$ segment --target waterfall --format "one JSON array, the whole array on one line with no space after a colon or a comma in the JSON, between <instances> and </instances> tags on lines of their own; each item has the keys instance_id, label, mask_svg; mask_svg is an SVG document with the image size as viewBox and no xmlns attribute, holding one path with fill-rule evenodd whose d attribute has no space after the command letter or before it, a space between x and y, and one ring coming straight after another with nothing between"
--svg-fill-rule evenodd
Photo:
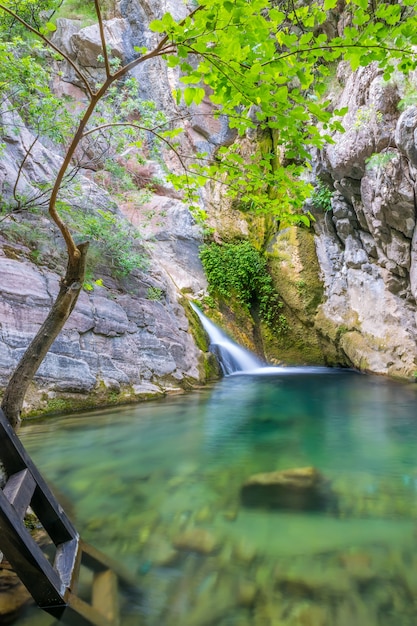
<instances>
[{"instance_id":1,"label":"waterfall","mask_svg":"<svg viewBox=\"0 0 417 626\"><path fill-rule=\"evenodd\" d=\"M209 350L215 354L218 359L224 375L228 375L235 372L256 370L264 365L256 356L233 341L216 325L202 313L200 309L191 302L191 306L198 316L210 340Z\"/></svg>"}]
</instances>

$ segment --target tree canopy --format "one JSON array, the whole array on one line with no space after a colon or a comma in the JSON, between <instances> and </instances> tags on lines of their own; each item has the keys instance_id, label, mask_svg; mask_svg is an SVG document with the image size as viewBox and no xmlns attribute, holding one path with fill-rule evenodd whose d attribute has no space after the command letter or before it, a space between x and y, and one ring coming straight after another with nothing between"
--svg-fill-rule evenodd
<instances>
[{"instance_id":1,"label":"tree canopy","mask_svg":"<svg viewBox=\"0 0 417 626\"><path fill-rule=\"evenodd\" d=\"M406 72L416 67L416 56L413 47L417 42L415 0L404 0L400 3L332 0L293 3L288 0L205 0L179 23L168 12L150 25L163 41L157 51L135 46L136 59L123 68L103 50L103 60L112 79L100 93L83 134L92 134L96 128L120 134L127 117L127 108L108 124L103 109L104 99L115 99L114 89L132 68L153 56L162 56L169 67L179 69L182 86L172 94L178 104L199 105L207 94L213 105L213 115L227 115L230 125L242 136L252 129L274 132L274 146L269 150L253 148L251 156L243 155L239 143L219 149L214 160L205 154L194 155L193 163L184 157L182 174L172 174L172 179L179 188L198 186L213 178L222 180L228 192L252 207L283 216L301 206L309 190L299 177L303 168L309 164L311 147L321 148L333 130L342 129L340 117L345 111L335 111L325 99L328 78L339 60L349 61L352 70L376 61L383 69L386 81L397 70ZM37 125L42 133L54 136L74 134L75 129L56 116L66 114L51 94L47 97L47 78L42 53L54 28L50 16L60 3L52 0L39 6L38 0L10 0L2 3L0 62L2 67L0 89L7 92L11 83L18 86L13 99L25 103L29 124ZM132 131L151 130L165 143L176 149L180 145L176 139L181 129L160 118L130 126L129 140L139 142ZM20 36L26 27L24 21L41 35L29 43ZM85 87L89 96L101 90L85 81Z\"/></svg>"}]
</instances>

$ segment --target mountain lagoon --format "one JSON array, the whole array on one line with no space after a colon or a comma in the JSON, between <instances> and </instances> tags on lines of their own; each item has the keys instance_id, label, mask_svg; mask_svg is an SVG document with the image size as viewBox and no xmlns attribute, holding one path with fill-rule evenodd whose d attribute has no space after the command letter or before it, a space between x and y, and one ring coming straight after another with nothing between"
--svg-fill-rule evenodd
<instances>
[{"instance_id":1,"label":"mountain lagoon","mask_svg":"<svg viewBox=\"0 0 417 626\"><path fill-rule=\"evenodd\" d=\"M258 371L227 376L213 386L184 395L127 407L26 422L19 434L39 469L71 505L73 520L84 539L112 556L138 575L140 592L124 599L122 626L412 626L417 620L417 387L350 371L321 368L264 368ZM241 486L252 474L305 467L315 467L328 483L333 505L322 510L302 511L242 505ZM20 626L49 626L55 620L35 607L16 622Z\"/></svg>"}]
</instances>

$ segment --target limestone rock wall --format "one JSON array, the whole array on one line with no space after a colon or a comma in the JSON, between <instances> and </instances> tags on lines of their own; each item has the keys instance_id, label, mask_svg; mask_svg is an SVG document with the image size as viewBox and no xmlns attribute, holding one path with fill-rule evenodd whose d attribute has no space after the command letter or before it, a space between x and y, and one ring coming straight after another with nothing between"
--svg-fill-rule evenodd
<instances>
[{"instance_id":1,"label":"limestone rock wall","mask_svg":"<svg viewBox=\"0 0 417 626\"><path fill-rule=\"evenodd\" d=\"M325 287L325 302L321 305L315 324L320 333L335 349L335 360L369 371L403 377L412 377L417 368L416 320L417 274L416 216L417 148L416 144L417 106L408 107L401 113L399 104L410 84L417 86L413 75L407 82L400 74L386 84L376 64L363 68L352 74L345 65L341 65L332 99L336 107L349 106L349 111L342 121L347 132L334 135L334 143L326 147L316 158L316 175L334 190L330 212L312 209L316 218L317 252Z\"/></svg>"},{"instance_id":2,"label":"limestone rock wall","mask_svg":"<svg viewBox=\"0 0 417 626\"><path fill-rule=\"evenodd\" d=\"M92 293L82 292L75 309L39 369L27 398L25 412L57 411L138 400L186 387L202 378L200 370L201 355L188 331L188 321L183 309L177 302L177 294L172 284L162 270L155 267L149 275L135 270L126 285L126 292L120 293L97 286ZM5 385L14 366L46 316L58 287L59 276L44 267L39 267L29 262L25 246L11 246L6 244L0 251L0 388ZM153 290L157 290L158 298L152 299Z\"/></svg>"},{"instance_id":3,"label":"limestone rock wall","mask_svg":"<svg viewBox=\"0 0 417 626\"><path fill-rule=\"evenodd\" d=\"M411 378L416 368L417 236L416 232L415 187L417 172L417 107L408 107L401 115L397 107L406 87L401 77L385 85L376 66L361 69L353 75L342 64L332 100L338 107L349 105L349 112L343 121L347 133L335 136L335 143L315 156L315 175L334 189L331 213L309 208L316 214L316 247L325 297L316 314L319 295L303 293L306 281L296 275L287 301L300 327L298 342L301 351L311 350L313 360L319 360L325 352L328 363L350 365L369 371ZM151 262L149 272L135 271L124 284L110 283L110 288L96 287L92 293L83 292L74 313L43 363L27 396L26 412L62 410L142 399L203 380L202 355L191 337L181 299L182 293L203 294L207 286L198 256L202 235L186 206L168 189L159 190L143 207L126 203L116 207L106 192L92 182L91 178L82 178L82 203L122 212L141 233ZM59 260L51 256L52 264L35 264L30 250L23 242L0 239L0 389L4 386L14 366L48 311L59 280ZM155 35L148 31L147 24L168 9L180 18L187 7L168 0L164 3L120 0L119 14L105 24L114 55L126 61L132 56L133 45L150 45ZM70 20L59 20L55 40L72 58L82 61L88 69L92 82L99 80L103 70L98 55L99 34L96 27L83 28ZM185 122L187 147L212 153L218 145L226 145L235 139L224 120L190 113ZM170 93L177 79L158 59L137 69L141 98L154 100L164 111L179 113ZM6 134L6 146L0 161L0 191L3 198L10 196L17 169L33 139L27 130ZM59 156L39 139L32 156L26 160L18 189L19 193L36 193L30 182L42 184L50 178ZM201 197L217 231L232 226L241 235L248 236L248 223L220 197L218 188L207 189ZM61 77L54 82L56 91L82 101L83 95L79 81L68 64L60 63ZM307 343L301 330L306 327L312 328L312 340ZM282 340L272 355L279 360L284 347ZM39 217L45 230L49 229L47 217ZM207 99L201 109L208 114L211 106ZM281 275L281 266L273 269Z\"/></svg>"},{"instance_id":4,"label":"limestone rock wall","mask_svg":"<svg viewBox=\"0 0 417 626\"><path fill-rule=\"evenodd\" d=\"M70 318L42 364L27 395L24 411L30 413L67 410L138 400L185 388L205 380L204 354L196 347L182 304L183 292L199 293L207 287L198 252L202 237L201 230L184 204L167 188L161 187L146 204L117 206L106 191L94 183L91 173L85 172L70 199L89 210L102 209L125 215L141 232L143 253L149 258L147 271L136 270L126 279L114 281L110 271L106 273L105 287L95 285L92 292L83 291ZM46 208L39 207L37 215L18 214L2 224L0 239L0 395L20 357L47 314L57 289L65 258L61 239L46 216ZM52 180L61 157L58 148L39 138L26 160L26 151L35 139L15 113L8 113L7 102L0 111L5 146L0 159L0 193L2 202L7 205L15 192L26 198L36 198L40 186ZM69 56L84 64L93 82L100 79L103 70L98 56L99 36L97 27L81 28L81 24L68 20L59 20L54 42L63 48ZM147 23L159 15L151 10L145 22L139 20L137 9L129 13L130 19L125 18L126 12L106 23L106 32L111 44L112 54L126 61L132 55L133 26L146 32ZM78 78L67 63L61 62L54 83L56 93L70 95L77 102L84 98ZM154 66L152 78L143 77L145 86L155 88L154 99L162 106L172 107L170 93L164 76ZM23 160L19 181L16 190L13 186ZM140 97L152 97L145 89ZM42 236L36 241L35 228ZM162 93L166 101L157 101ZM146 41L138 42L134 45L146 45ZM21 231L22 224L26 224L25 233Z\"/></svg>"}]
</instances>

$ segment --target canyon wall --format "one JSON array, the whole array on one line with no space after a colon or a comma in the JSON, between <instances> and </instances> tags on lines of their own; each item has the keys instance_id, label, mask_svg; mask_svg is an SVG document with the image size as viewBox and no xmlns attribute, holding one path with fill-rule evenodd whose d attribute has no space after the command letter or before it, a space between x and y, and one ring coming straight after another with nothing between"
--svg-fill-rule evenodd
<instances>
[{"instance_id":1,"label":"canyon wall","mask_svg":"<svg viewBox=\"0 0 417 626\"><path fill-rule=\"evenodd\" d=\"M400 76L385 84L376 65L352 72L341 64L330 95L334 106L350 108L342 122L347 132L334 136L335 143L313 156L314 178L332 191L331 208L309 203L307 207L314 215L316 255L312 246L312 231L276 231L259 228L271 259L271 270L284 301L290 328L285 336L264 338L263 351L271 361L313 362L357 367L361 370L411 379L416 371L416 345L417 249L415 191L417 168L417 106L408 104L401 113L399 104L414 84ZM168 185L161 184L142 204L115 201L94 180L94 173L85 171L78 202L125 216L141 233L141 245L148 262L147 269L136 268L127 279L115 280L108 272L103 283L83 292L75 311L41 367L28 394L25 413L57 411L138 400L204 382L212 369L193 339L183 300L185 294L202 298L208 288L197 252L204 236L187 207ZM57 288L62 267L60 241L45 215L29 217L50 241L29 242L18 233L24 218L15 215L15 229L4 230L0 244L0 387L4 385L28 342L44 318ZM184 7L121 0L118 15L106 25L113 55L129 61L135 45L148 45L155 38L146 25L166 10L185 11ZM103 70L98 55L99 36L97 27L84 27L70 20L59 20L54 42L87 67L92 80L99 80ZM209 186L200 196L217 240L256 236L256 228L220 194L218 187ZM153 100L161 110L183 116L185 112L172 100L171 89L179 78L158 59L136 71L140 98ZM219 145L226 145L235 139L224 118L214 120L193 110L186 115L184 141L188 150L214 152ZM58 149L39 140L21 172L18 192L30 193L52 177L60 157ZM6 119L5 148L0 161L0 187L3 200L10 197L20 163L33 139L29 129L8 132ZM84 97L78 80L67 63L60 62L54 84L56 92L80 100ZM210 101L204 100L198 112L210 113ZM160 165L150 159L145 166L158 173ZM42 259L33 252L46 246Z\"/></svg>"},{"instance_id":2,"label":"canyon wall","mask_svg":"<svg viewBox=\"0 0 417 626\"><path fill-rule=\"evenodd\" d=\"M101 266L98 283L92 278L81 295L73 313L39 369L27 395L23 414L57 412L140 400L182 390L205 381L217 369L197 346L191 333L183 292L204 293L206 282L198 254L203 235L187 207L169 188L162 185L138 207L127 203L118 205L103 188L94 182L94 171L82 171L76 191L76 206L81 210L105 210L122 219L124 214L141 234L138 248L146 266L134 268L128 277L115 277L110 267ZM16 211L3 221L0 242L0 389L4 387L19 358L46 316L57 291L65 257L61 237L47 217L46 207L42 205L33 212ZM40 189L51 180L62 157L58 147L34 137L17 114L4 103L0 113L4 148L0 160L0 189L3 203L11 205L14 192L25 198L37 197ZM99 36L97 27L81 28L80 23L60 19L54 41L70 56L84 64L92 80L99 80L102 70L98 56ZM133 36L128 20L117 18L107 23L106 29L113 54L127 61L133 50L131 40ZM83 97L78 80L67 63L59 62L54 80L55 92L80 101ZM158 68L150 68L156 74L143 79L146 89L139 97L149 97L149 85L156 87L155 100L165 90L165 106L171 107L170 94L163 80L155 80ZM151 162L146 164L148 171L158 170L158 164ZM26 157L27 148L33 144L32 152Z\"/></svg>"},{"instance_id":3,"label":"canyon wall","mask_svg":"<svg viewBox=\"0 0 417 626\"><path fill-rule=\"evenodd\" d=\"M411 379L417 370L416 329L417 266L416 194L417 156L417 107L411 103L413 93L417 93L415 75L406 79L398 73L387 83L375 63L354 73L344 64L340 64L330 97L335 107L350 107L342 122L346 132L333 135L334 143L325 147L314 159L315 175L332 190L331 207L309 207L315 215L316 247L324 285L324 298L315 320L315 327L335 350L335 358L367 371Z\"/></svg>"}]
</instances>

